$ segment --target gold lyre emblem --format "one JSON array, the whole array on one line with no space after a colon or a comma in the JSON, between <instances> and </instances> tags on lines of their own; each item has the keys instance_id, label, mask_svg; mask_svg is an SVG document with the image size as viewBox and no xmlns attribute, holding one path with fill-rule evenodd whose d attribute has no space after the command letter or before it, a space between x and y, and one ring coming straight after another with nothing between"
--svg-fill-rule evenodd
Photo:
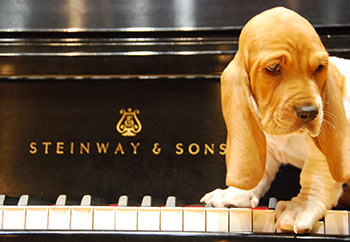
<instances>
[{"instance_id":1,"label":"gold lyre emblem","mask_svg":"<svg viewBox=\"0 0 350 242\"><path fill-rule=\"evenodd\" d=\"M121 119L118 122L116 126L116 130L123 136L128 137L132 137L139 133L142 129L142 125L140 121L137 116L140 112L137 108L134 111L130 108L128 108L126 112L124 109L119 110L122 115Z\"/></svg>"}]
</instances>

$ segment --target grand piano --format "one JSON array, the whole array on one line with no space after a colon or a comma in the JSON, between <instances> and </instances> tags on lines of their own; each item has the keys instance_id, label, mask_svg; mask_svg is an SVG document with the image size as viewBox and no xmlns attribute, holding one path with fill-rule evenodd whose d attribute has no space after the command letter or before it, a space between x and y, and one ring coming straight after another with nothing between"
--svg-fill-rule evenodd
<instances>
[{"instance_id":1,"label":"grand piano","mask_svg":"<svg viewBox=\"0 0 350 242\"><path fill-rule=\"evenodd\" d=\"M346 0L285 1L271 0L262 2L258 0L175 0L171 1L155 0L140 1L134 0L114 0L92 1L73 0L57 1L15 0L17 1L0 1L0 193L6 195L8 204L15 204L21 195L28 194L32 205L52 205L59 194L66 194L68 204L77 205L84 194L91 194L93 205L115 204L120 196L128 194L130 205L138 206L144 195L152 195L152 206L162 206L168 196L176 196L178 207L198 204L202 195L218 187L225 188L225 148L226 132L220 106L220 73L236 53L239 34L244 24L252 17L263 10L276 6L284 6L296 10L313 24L330 54L350 59L350 23L349 6ZM99 231L4 231L0 232L0 241L42 241L47 240L84 241L133 241L141 239L147 241L175 240L194 241L237 241L302 240L306 239L334 241L349 240L347 236L326 236L279 234L182 233ZM262 200L260 205L266 205L269 198L288 199L298 193L299 169L283 166L270 190Z\"/></svg>"}]
</instances>

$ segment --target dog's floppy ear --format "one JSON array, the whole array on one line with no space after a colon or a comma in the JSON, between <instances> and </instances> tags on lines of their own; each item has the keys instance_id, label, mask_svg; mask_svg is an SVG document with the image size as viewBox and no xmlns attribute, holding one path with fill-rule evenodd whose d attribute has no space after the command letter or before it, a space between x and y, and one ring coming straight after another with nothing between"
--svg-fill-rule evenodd
<instances>
[{"instance_id":1,"label":"dog's floppy ear","mask_svg":"<svg viewBox=\"0 0 350 242\"><path fill-rule=\"evenodd\" d=\"M342 93L344 88L344 78L333 64L330 63L328 69L328 76L322 90L322 94L321 94L324 106L324 119L321 127L321 131L318 137L314 139L319 148L325 156L327 160L332 177L339 182L344 182L350 179L350 159L349 124L346 118L345 110L343 104L343 97Z\"/></svg>"},{"instance_id":2,"label":"dog's floppy ear","mask_svg":"<svg viewBox=\"0 0 350 242\"><path fill-rule=\"evenodd\" d=\"M262 178L265 171L266 155L266 139L261 127L259 120L253 106L250 90L248 75L239 51L233 60L225 69L221 76L221 84L222 106L223 113L228 133L227 137L226 160L227 171L226 180L226 185L248 190L256 186Z\"/></svg>"}]
</instances>

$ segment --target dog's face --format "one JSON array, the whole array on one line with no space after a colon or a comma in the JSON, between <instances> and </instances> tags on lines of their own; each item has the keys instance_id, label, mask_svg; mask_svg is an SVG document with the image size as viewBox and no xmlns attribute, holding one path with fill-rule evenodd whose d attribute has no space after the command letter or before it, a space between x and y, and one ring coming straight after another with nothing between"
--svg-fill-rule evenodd
<instances>
[{"instance_id":1,"label":"dog's face","mask_svg":"<svg viewBox=\"0 0 350 242\"><path fill-rule=\"evenodd\" d=\"M267 132L271 134L288 134L296 131L303 132L308 132L311 136L315 137L319 134L323 118L323 105L321 95L322 88L327 77L328 61L328 55L317 34L313 28L306 24L304 19L295 18L294 13L290 12L289 14L274 15L269 18L265 16L264 19L257 18L248 24L245 30L248 34L243 31L241 41L246 51L245 55L250 59L246 62L250 84L251 92L258 107L259 118L263 128ZM278 25L282 22L290 22L288 28L284 25Z\"/></svg>"}]
</instances>

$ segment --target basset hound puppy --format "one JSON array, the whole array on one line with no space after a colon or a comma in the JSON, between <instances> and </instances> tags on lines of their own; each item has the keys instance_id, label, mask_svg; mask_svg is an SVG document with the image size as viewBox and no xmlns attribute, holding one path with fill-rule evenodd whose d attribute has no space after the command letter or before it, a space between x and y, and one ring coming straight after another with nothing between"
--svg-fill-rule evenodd
<instances>
[{"instance_id":1,"label":"basset hound puppy","mask_svg":"<svg viewBox=\"0 0 350 242\"><path fill-rule=\"evenodd\" d=\"M350 135L349 131L350 109L350 60L347 60L329 56L318 35L310 23L294 11L282 7L278 7L263 12L250 20L243 29L240 36L238 52L223 72L221 78L222 109L227 130L226 166L227 170L226 179L227 189L218 189L205 195L200 201L218 207L256 207L260 199L269 188L281 164L291 164L302 169L300 177L301 191L289 201L279 201L275 210L276 216L276 227L283 230L301 233L311 230L315 222L321 218L326 210L336 205L342 190L342 184L350 179Z\"/></svg>"}]
</instances>

